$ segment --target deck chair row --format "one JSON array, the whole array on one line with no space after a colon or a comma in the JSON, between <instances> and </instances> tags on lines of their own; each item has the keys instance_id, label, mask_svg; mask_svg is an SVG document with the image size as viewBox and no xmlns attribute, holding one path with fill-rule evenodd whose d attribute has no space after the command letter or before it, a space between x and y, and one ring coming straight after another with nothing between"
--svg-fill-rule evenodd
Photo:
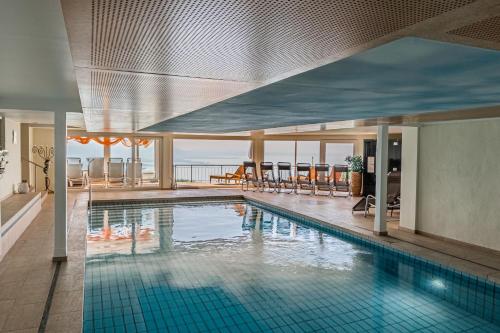
<instances>
[{"instance_id":1,"label":"deck chair row","mask_svg":"<svg viewBox=\"0 0 500 333\"><path fill-rule=\"evenodd\" d=\"M140 161L133 162L128 158L126 164L122 158L110 158L107 163L107 174L105 171L105 158L88 158L88 170L86 175L83 170L83 165L80 158L67 158L67 180L69 186L80 185L84 187L87 182L103 182L108 185L113 184L123 185L124 183L133 183L134 168L135 166L135 178L136 184L142 183L142 162Z\"/></svg>"},{"instance_id":2,"label":"deck chair row","mask_svg":"<svg viewBox=\"0 0 500 333\"><path fill-rule=\"evenodd\" d=\"M243 164L244 170L243 179L241 185L243 190L248 190L251 185L256 190L265 191L267 189L273 192L279 192L283 191L298 194L300 190L309 190L311 195L323 191L328 192L328 195L333 196L334 192L344 192L348 197L350 194L350 187L348 165L335 165L331 167L329 164L315 164L314 167L308 163L298 163L295 168L295 174L292 173L292 165L288 162L278 162L276 167L277 175L275 175L275 165L271 162L260 162L260 176L258 175L256 163L250 161Z\"/></svg>"}]
</instances>

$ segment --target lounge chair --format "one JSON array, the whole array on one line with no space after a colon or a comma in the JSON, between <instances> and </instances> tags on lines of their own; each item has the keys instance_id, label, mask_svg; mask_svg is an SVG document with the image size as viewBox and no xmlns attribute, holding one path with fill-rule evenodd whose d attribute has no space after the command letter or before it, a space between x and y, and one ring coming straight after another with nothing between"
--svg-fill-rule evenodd
<instances>
[{"instance_id":1,"label":"lounge chair","mask_svg":"<svg viewBox=\"0 0 500 333\"><path fill-rule=\"evenodd\" d=\"M314 194L315 188L311 175L311 165L308 163L297 163L296 170L297 170L296 177L296 192L298 195L298 190L309 190L310 194Z\"/></svg>"},{"instance_id":2,"label":"lounge chair","mask_svg":"<svg viewBox=\"0 0 500 333\"><path fill-rule=\"evenodd\" d=\"M69 157L71 158L67 158L67 178L68 186L72 187L77 184L84 188L85 185L85 180L83 172L83 166L80 158L75 158Z\"/></svg>"},{"instance_id":3,"label":"lounge chair","mask_svg":"<svg viewBox=\"0 0 500 333\"><path fill-rule=\"evenodd\" d=\"M256 163L252 161L248 161L243 163L244 172L243 175L243 180L241 184L242 188L243 191L246 184L246 190L250 189L249 188L249 185L252 184L255 192L255 189L260 190L262 183L259 179L257 174Z\"/></svg>"},{"instance_id":4,"label":"lounge chair","mask_svg":"<svg viewBox=\"0 0 500 333\"><path fill-rule=\"evenodd\" d=\"M272 162L261 162L260 165L261 181L262 179L263 191L266 184L267 184L269 190L273 192L277 190L279 185L274 175L274 167Z\"/></svg>"},{"instance_id":5,"label":"lounge chair","mask_svg":"<svg viewBox=\"0 0 500 333\"><path fill-rule=\"evenodd\" d=\"M400 187L401 185L400 172L391 172L388 174L387 185L387 209L391 211L391 217L393 216L393 212L400 209ZM366 198L364 216L366 217L370 208L376 208L376 197L372 195L368 195Z\"/></svg>"},{"instance_id":6,"label":"lounge chair","mask_svg":"<svg viewBox=\"0 0 500 333\"><path fill-rule=\"evenodd\" d=\"M242 180L244 172L244 166L240 165L234 173L226 173L223 175L211 175L209 178L210 184L214 178L216 181L224 180L225 185L226 184L232 180L236 183Z\"/></svg>"},{"instance_id":7,"label":"lounge chair","mask_svg":"<svg viewBox=\"0 0 500 333\"><path fill-rule=\"evenodd\" d=\"M107 180L109 185L113 183L120 183L118 184L124 185L125 172L124 163L122 158L110 158L108 162L108 175Z\"/></svg>"},{"instance_id":8,"label":"lounge chair","mask_svg":"<svg viewBox=\"0 0 500 333\"><path fill-rule=\"evenodd\" d=\"M327 191L330 193L327 195L332 196L333 194L333 184L331 180L330 172L330 168L329 164L316 164L315 167L315 181L316 193L320 191Z\"/></svg>"},{"instance_id":9,"label":"lounge chair","mask_svg":"<svg viewBox=\"0 0 500 333\"><path fill-rule=\"evenodd\" d=\"M282 188L283 189L289 189L291 193L295 191L296 189L295 183L292 176L291 168L291 164L287 162L278 162L278 184L279 184L278 188L278 192L280 192Z\"/></svg>"},{"instance_id":10,"label":"lounge chair","mask_svg":"<svg viewBox=\"0 0 500 333\"><path fill-rule=\"evenodd\" d=\"M350 195L349 169L347 165L343 165L335 164L333 167L332 175L333 181L333 189L334 193L340 192L344 192L346 193L345 197L349 197Z\"/></svg>"},{"instance_id":11,"label":"lounge chair","mask_svg":"<svg viewBox=\"0 0 500 333\"><path fill-rule=\"evenodd\" d=\"M95 158L87 158L88 162L88 178L90 183L94 184L95 181L103 182L104 186L105 184L104 158L102 157L99 157Z\"/></svg>"},{"instance_id":12,"label":"lounge chair","mask_svg":"<svg viewBox=\"0 0 500 333\"><path fill-rule=\"evenodd\" d=\"M131 158L127 158L126 169L126 180L127 184L132 184L134 180L133 181L134 177L135 179L135 184L138 185L142 184L142 163L140 159L137 159L134 163ZM135 169L135 177L134 176L134 167Z\"/></svg>"}]
</instances>

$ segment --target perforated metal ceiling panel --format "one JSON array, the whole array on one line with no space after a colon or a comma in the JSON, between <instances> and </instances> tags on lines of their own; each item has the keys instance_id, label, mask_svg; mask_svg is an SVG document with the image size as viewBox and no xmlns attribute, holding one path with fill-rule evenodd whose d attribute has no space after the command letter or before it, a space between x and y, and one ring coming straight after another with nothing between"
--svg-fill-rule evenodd
<instances>
[{"instance_id":1,"label":"perforated metal ceiling panel","mask_svg":"<svg viewBox=\"0 0 500 333\"><path fill-rule=\"evenodd\" d=\"M493 42L500 43L500 16L495 16L454 30L450 31L450 34L452 34L470 38Z\"/></svg>"},{"instance_id":2,"label":"perforated metal ceiling panel","mask_svg":"<svg viewBox=\"0 0 500 333\"><path fill-rule=\"evenodd\" d=\"M437 1L433 0L400 0L396 1L368 0L269 0L265 1L247 0L222 0L160 1L94 0L92 7L93 15L92 66L152 73L161 73L186 76L248 81L264 81L288 71L305 66L344 50L367 42L405 27L473 2L474 0Z\"/></svg>"},{"instance_id":3,"label":"perforated metal ceiling panel","mask_svg":"<svg viewBox=\"0 0 500 333\"><path fill-rule=\"evenodd\" d=\"M173 76L99 70L77 69L77 81L83 84L80 90L82 97L84 114L93 120L88 123L88 130L118 130L117 124L120 130L130 129L135 130L155 122L201 108L208 105L254 88L256 84L241 82L232 82L221 80L204 79ZM103 125L95 121L106 115L107 120Z\"/></svg>"},{"instance_id":4,"label":"perforated metal ceiling panel","mask_svg":"<svg viewBox=\"0 0 500 333\"><path fill-rule=\"evenodd\" d=\"M250 89L294 75L416 31L402 30L424 25L428 21L477 2L488 3L492 0L244 0L62 0L74 63L79 72L78 81L88 129L97 131L136 130L245 92ZM211 79L219 83L201 83L199 79ZM95 70L107 70L98 75L93 74ZM105 123L99 124L100 119L106 119Z\"/></svg>"}]
</instances>

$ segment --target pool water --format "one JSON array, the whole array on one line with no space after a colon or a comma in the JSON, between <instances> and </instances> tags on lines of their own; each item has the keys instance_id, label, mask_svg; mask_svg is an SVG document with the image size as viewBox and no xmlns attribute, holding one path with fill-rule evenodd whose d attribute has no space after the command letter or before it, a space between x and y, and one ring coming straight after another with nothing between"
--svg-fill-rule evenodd
<instances>
[{"instance_id":1,"label":"pool water","mask_svg":"<svg viewBox=\"0 0 500 333\"><path fill-rule=\"evenodd\" d=\"M417 259L368 245L351 237L344 237L333 230L308 223L248 202L229 201L216 203L189 203L177 204L159 203L94 206L89 223L84 302L84 332L342 332L499 332L499 287L469 276L455 273Z\"/></svg>"}]
</instances>

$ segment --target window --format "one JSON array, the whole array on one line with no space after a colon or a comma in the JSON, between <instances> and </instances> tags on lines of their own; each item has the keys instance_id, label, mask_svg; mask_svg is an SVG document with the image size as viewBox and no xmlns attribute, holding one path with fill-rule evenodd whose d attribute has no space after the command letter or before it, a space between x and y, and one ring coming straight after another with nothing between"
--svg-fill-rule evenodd
<instances>
[{"instance_id":1,"label":"window","mask_svg":"<svg viewBox=\"0 0 500 333\"><path fill-rule=\"evenodd\" d=\"M265 141L265 161L277 163L278 162L288 162L294 165L297 163L309 163L312 165L320 162L320 141L270 141ZM295 145L297 150L295 152Z\"/></svg>"},{"instance_id":2,"label":"window","mask_svg":"<svg viewBox=\"0 0 500 333\"><path fill-rule=\"evenodd\" d=\"M251 144L251 140L202 140L180 139L174 139L174 164L187 164L220 165L240 165L244 161L249 160L249 155Z\"/></svg>"},{"instance_id":3,"label":"window","mask_svg":"<svg viewBox=\"0 0 500 333\"><path fill-rule=\"evenodd\" d=\"M279 162L288 162L294 165L295 163L295 141L280 141L268 140L270 141L265 141L264 146L264 160L270 162L276 163Z\"/></svg>"},{"instance_id":4,"label":"window","mask_svg":"<svg viewBox=\"0 0 500 333\"><path fill-rule=\"evenodd\" d=\"M126 145L121 142L119 142L110 146L110 158L122 158L123 162L125 163L127 162L127 158L131 158L132 156L132 149L130 144ZM111 138L112 141L115 138Z\"/></svg>"},{"instance_id":5,"label":"window","mask_svg":"<svg viewBox=\"0 0 500 333\"><path fill-rule=\"evenodd\" d=\"M92 140L85 144L80 143L76 141L69 140L67 144L67 154L68 158L80 158L83 165L83 169L88 169L88 158L104 157L104 146Z\"/></svg>"},{"instance_id":6,"label":"window","mask_svg":"<svg viewBox=\"0 0 500 333\"><path fill-rule=\"evenodd\" d=\"M151 139L149 144L145 145L140 145L138 148L138 156L142 163L142 169L143 181L149 183L159 183L159 162L157 159L157 148L158 140L154 139Z\"/></svg>"},{"instance_id":7,"label":"window","mask_svg":"<svg viewBox=\"0 0 500 333\"><path fill-rule=\"evenodd\" d=\"M354 143L326 143L326 151L325 162L331 165L338 164L346 164L345 159L348 156L352 156L354 151Z\"/></svg>"},{"instance_id":8,"label":"window","mask_svg":"<svg viewBox=\"0 0 500 333\"><path fill-rule=\"evenodd\" d=\"M320 162L320 141L297 141L297 163L309 163L313 165Z\"/></svg>"},{"instance_id":9,"label":"window","mask_svg":"<svg viewBox=\"0 0 500 333\"><path fill-rule=\"evenodd\" d=\"M204 140L176 139L174 142L174 169L175 179L177 183L190 182L211 182L213 176L222 176L228 173L237 173L244 161L249 160L251 144L251 140Z\"/></svg>"}]
</instances>

